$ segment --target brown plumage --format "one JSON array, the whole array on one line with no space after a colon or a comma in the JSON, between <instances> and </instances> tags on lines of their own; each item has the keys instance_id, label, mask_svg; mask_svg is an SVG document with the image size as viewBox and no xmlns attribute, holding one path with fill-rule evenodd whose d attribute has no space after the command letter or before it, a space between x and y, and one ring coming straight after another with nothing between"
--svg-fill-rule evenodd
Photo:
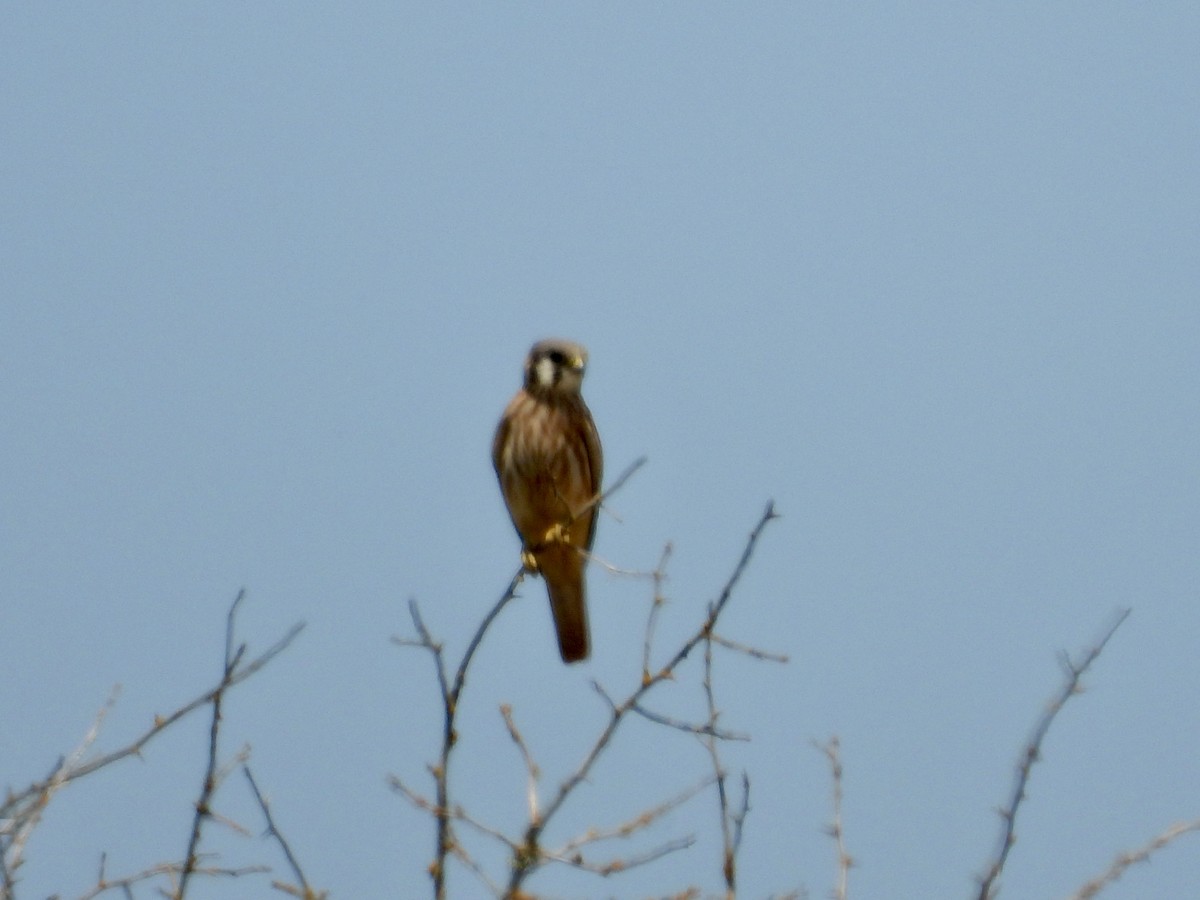
<instances>
[{"instance_id":1,"label":"brown plumage","mask_svg":"<svg viewBox=\"0 0 1200 900\"><path fill-rule=\"evenodd\" d=\"M587 555L594 541L598 505L591 503L600 491L602 476L602 453L595 425L580 392L588 354L582 346L566 340L542 340L532 347L525 362L524 385L510 401L498 425L493 444L493 463L510 516L522 542L522 558L527 568L540 573L546 582L562 660L569 663L584 659L590 654L584 571Z\"/></svg>"}]
</instances>

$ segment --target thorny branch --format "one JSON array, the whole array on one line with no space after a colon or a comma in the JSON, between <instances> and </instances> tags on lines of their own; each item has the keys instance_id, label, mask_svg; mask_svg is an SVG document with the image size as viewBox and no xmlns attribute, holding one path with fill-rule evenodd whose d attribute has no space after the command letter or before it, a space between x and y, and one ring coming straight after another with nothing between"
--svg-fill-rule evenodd
<instances>
[{"instance_id":1,"label":"thorny branch","mask_svg":"<svg viewBox=\"0 0 1200 900\"><path fill-rule=\"evenodd\" d=\"M24 846L38 823L53 794L70 780L69 773L75 769L98 737L103 721L116 702L120 688L114 688L105 704L100 710L79 746L68 757L59 760L49 778L42 782L44 789L34 795L32 787L21 795L8 797L0 810L0 900L11 900L14 881L13 875L23 862Z\"/></svg>"},{"instance_id":2,"label":"thorny branch","mask_svg":"<svg viewBox=\"0 0 1200 900\"><path fill-rule=\"evenodd\" d=\"M824 754L830 766L832 789L833 816L827 831L834 841L837 853L838 873L838 880L832 895L835 900L847 900L849 870L855 863L845 848L842 810L843 788L843 769L840 754L840 741L835 734L824 744L816 744L817 748Z\"/></svg>"},{"instance_id":3,"label":"thorny branch","mask_svg":"<svg viewBox=\"0 0 1200 900\"><path fill-rule=\"evenodd\" d=\"M777 517L773 503L769 503L749 537L742 555L716 601L710 606L707 617L695 634L686 641L662 669L653 674L644 673L641 683L621 704L611 706L609 720L576 770L560 786L557 793L545 808L539 821L531 822L526 832L521 850L513 859L506 897L518 897L522 883L545 861L540 847L541 836L547 825L580 783L584 781L628 713L635 709L646 694L659 683L672 678L677 667L686 659L693 649L711 633L751 558L761 535L768 523Z\"/></svg>"},{"instance_id":4,"label":"thorny branch","mask_svg":"<svg viewBox=\"0 0 1200 900\"><path fill-rule=\"evenodd\" d=\"M453 834L448 777L451 753L457 741L456 721L459 699L464 687L469 666L485 634L493 622L513 598L526 573L524 567L517 570L504 593L483 619L470 641L458 666L452 682L449 678L442 644L434 639L422 619L416 600L410 600L409 609L418 636L417 640L394 637L392 642L402 646L415 646L428 650L434 659L443 707L443 727L442 744L438 763L430 769L434 777L436 798L432 808L437 824L435 859L429 867L437 899L442 900L446 897L445 864L448 855L460 852ZM583 509L576 511L575 515L603 502L620 488L647 460L642 456L629 466L606 491L591 499ZM392 787L411 799L420 797L394 776L390 780Z\"/></svg>"},{"instance_id":5,"label":"thorny branch","mask_svg":"<svg viewBox=\"0 0 1200 900\"><path fill-rule=\"evenodd\" d=\"M231 683L231 679L246 650L246 644L234 648L234 626L237 611L245 595L244 589L238 593L227 614L223 677L213 697L208 759L206 771L199 799L196 803L192 829L177 889L174 896L178 900L185 897L188 883L198 862L198 848L204 822L211 817L211 798L217 787L218 740L222 716L222 707L225 691Z\"/></svg>"},{"instance_id":6,"label":"thorny branch","mask_svg":"<svg viewBox=\"0 0 1200 900\"><path fill-rule=\"evenodd\" d=\"M1050 702L1037 722L1030 738L1022 752L1015 774L1013 786L1008 803L1000 812L1002 827L996 851L980 882L978 900L991 900L995 896L996 882L1002 872L1015 839L1015 824L1017 815L1026 796L1025 789L1033 767L1040 757L1042 744L1057 715L1069 699L1082 691L1081 678L1104 649L1110 639L1131 612L1128 608L1120 612L1114 622L1101 639L1085 652L1079 662L1074 662L1064 654L1063 664L1066 677L1061 689Z\"/></svg>"},{"instance_id":7,"label":"thorny branch","mask_svg":"<svg viewBox=\"0 0 1200 900\"><path fill-rule=\"evenodd\" d=\"M509 708L501 708L509 733L520 750L528 776L529 823L521 841L514 841L497 830L479 822L451 802L449 794L449 765L456 738L456 715L468 668L487 629L514 595L525 573L520 569L475 632L452 680L449 674L442 645L429 632L414 601L409 604L417 639L392 638L398 645L425 648L434 659L444 714L442 749L437 763L430 767L435 782L435 797L430 801L395 776L389 778L390 785L414 805L432 814L437 823L435 858L429 868L437 900L446 897L446 863L451 854L462 860L496 895L514 899L526 896L520 888L525 879L549 860L604 874L615 873L692 844L691 837L668 843L636 857L600 864L586 861L579 850L586 844L610 835L592 830L554 852L540 847L543 830L579 784L584 781L625 717L632 711L654 721L715 740L741 737L719 729L714 705L707 723L700 725L679 722L646 710L640 702L653 687L673 677L676 670L701 641L722 643L761 659L778 659L773 655L714 639L713 629L740 579L767 524L777 516L772 503L768 505L750 535L737 565L699 628L655 674L649 671L651 637L658 609L662 604L663 571L671 549L668 545L654 574L655 596L647 626L643 676L634 691L619 704L612 702L598 685L593 685L609 702L610 718L578 767L542 807L539 803L536 786L540 773L533 755L520 733ZM462 822L508 846L512 855L508 885L503 890L491 882L454 837L453 823ZM748 805L748 785L744 781L743 798L739 811L730 814L723 805L724 827L731 830L725 848L735 855ZM677 798L632 819L611 836L627 837L684 800ZM629 467L605 493L591 501L599 504L616 491L643 462L642 458Z\"/></svg>"},{"instance_id":8,"label":"thorny branch","mask_svg":"<svg viewBox=\"0 0 1200 900\"><path fill-rule=\"evenodd\" d=\"M501 713L510 736L519 749L528 773L527 794L530 821L537 821L540 817L538 805L537 783L540 776L540 770L519 730L513 717L511 704L501 704Z\"/></svg>"},{"instance_id":9,"label":"thorny branch","mask_svg":"<svg viewBox=\"0 0 1200 900\"><path fill-rule=\"evenodd\" d=\"M504 608L516 595L516 591L527 573L522 566L514 575L504 593L483 619L465 650L452 683L449 679L441 643L434 640L422 619L416 600L410 600L409 608L419 640L393 638L393 642L402 646L417 646L428 650L434 657L444 713L442 746L438 764L432 770L435 781L436 798L434 812L438 822L435 860L430 869L435 887L435 897L445 898L445 878L444 863L448 854L456 849L452 830L448 786L448 773L451 752L457 740L455 724L459 699L465 684L468 669L484 635ZM609 489L591 500L580 512L602 502L620 488L647 460L641 456L620 475ZM393 777L393 786L405 793L411 793Z\"/></svg>"},{"instance_id":10,"label":"thorny branch","mask_svg":"<svg viewBox=\"0 0 1200 900\"><path fill-rule=\"evenodd\" d=\"M1200 831L1200 820L1174 824L1137 850L1120 853L1105 872L1084 884L1069 900L1090 900L1099 894L1102 889L1118 880L1127 868L1135 864L1148 861L1154 853L1186 834Z\"/></svg>"},{"instance_id":11,"label":"thorny branch","mask_svg":"<svg viewBox=\"0 0 1200 900\"><path fill-rule=\"evenodd\" d=\"M115 878L108 877L105 872L105 860L102 855L101 867L96 885L80 896L78 900L90 900L110 891L121 891L127 898L132 897L132 886L160 877L176 878L181 874L183 867L181 863L162 863L152 866L132 875ZM201 865L194 868L194 874L211 878L237 878L248 875L265 874L270 871L269 866L259 865L229 868Z\"/></svg>"},{"instance_id":12,"label":"thorny branch","mask_svg":"<svg viewBox=\"0 0 1200 900\"><path fill-rule=\"evenodd\" d=\"M420 640L392 638L399 645L424 647L434 658L443 708L443 727L442 744L438 763L430 769L434 775L436 798L432 810L437 822L435 861L429 867L435 890L435 897L442 900L446 897L445 876L445 863L448 855L456 850L450 807L448 775L451 753L457 741L456 720L459 698L465 684L468 667L486 631L505 606L513 599L525 573L523 567L515 573L503 595L487 614L472 638L458 667L452 686L447 673L442 644L435 641L422 619L416 601L411 599L408 607ZM394 777L392 786L408 795L415 796Z\"/></svg>"},{"instance_id":13,"label":"thorny branch","mask_svg":"<svg viewBox=\"0 0 1200 900\"><path fill-rule=\"evenodd\" d=\"M719 753L717 723L719 713L715 700L712 675L713 668L712 633L710 628L705 638L703 687L708 715L703 742L712 763L717 792L722 839L722 871L726 889L727 900L732 900L736 895L737 855L741 844L744 822L749 810L749 778L745 772L742 776L742 800L739 808L731 813L727 785L727 773L723 767ZM710 606L710 620L713 612Z\"/></svg>"},{"instance_id":14,"label":"thorny branch","mask_svg":"<svg viewBox=\"0 0 1200 900\"><path fill-rule=\"evenodd\" d=\"M261 792L248 766L243 764L242 769L267 824L265 836L274 838L281 848L298 883L299 887L274 881L273 886L277 889L306 900L325 900L327 892L314 890L309 884L291 847L276 824L267 800Z\"/></svg>"},{"instance_id":15,"label":"thorny branch","mask_svg":"<svg viewBox=\"0 0 1200 900\"><path fill-rule=\"evenodd\" d=\"M19 793L7 796L0 810L0 818L20 818L27 803L57 786L68 783L130 756L140 755L144 747L166 729L195 710L212 702L218 693L245 681L287 648L305 627L303 623L297 623L274 645L262 654L236 670L227 681L223 678L217 686L183 705L165 717L156 717L152 726L126 746L90 761L58 771L43 781L34 783Z\"/></svg>"},{"instance_id":16,"label":"thorny branch","mask_svg":"<svg viewBox=\"0 0 1200 900\"><path fill-rule=\"evenodd\" d=\"M64 786L130 756L140 756L144 748L161 733L199 708L212 703L214 711L210 732L208 762L204 784L197 802L187 854L183 861L159 863L131 876L112 878L105 873L106 858L102 855L98 882L82 899L86 900L111 890L119 890L132 897L132 885L158 877L169 877L178 884L169 896L182 899L190 876L233 877L270 871L265 867L223 868L202 863L197 849L203 819L216 817L211 808L211 795L226 773L217 767L216 747L219 730L221 701L228 690L252 676L288 648L305 626L298 622L278 641L263 653L248 662L244 662L246 645L233 646L235 614L244 597L244 591L238 593L227 614L225 652L222 678L216 686L164 716L156 716L152 725L124 747L84 762L83 757L95 741L104 718L115 702L116 691L102 709L78 749L57 763L50 775L17 793L10 792L0 804L0 900L12 900L14 876L21 864L24 844L53 795ZM243 750L234 761L245 759Z\"/></svg>"},{"instance_id":17,"label":"thorny branch","mask_svg":"<svg viewBox=\"0 0 1200 900\"><path fill-rule=\"evenodd\" d=\"M643 643L643 682L649 679L650 660L653 637L658 616L666 601L663 588L667 563L673 551L672 543L667 543L664 548L658 564L652 574L653 584L653 595L645 629L645 635Z\"/></svg>"}]
</instances>

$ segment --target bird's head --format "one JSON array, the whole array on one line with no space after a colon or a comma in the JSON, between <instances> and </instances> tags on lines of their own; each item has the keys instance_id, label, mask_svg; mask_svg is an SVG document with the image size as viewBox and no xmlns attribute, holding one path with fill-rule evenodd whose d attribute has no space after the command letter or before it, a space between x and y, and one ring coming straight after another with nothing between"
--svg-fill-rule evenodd
<instances>
[{"instance_id":1,"label":"bird's head","mask_svg":"<svg viewBox=\"0 0 1200 900\"><path fill-rule=\"evenodd\" d=\"M525 386L527 390L544 393L576 394L580 391L587 361L587 351L582 345L562 339L548 339L537 342L530 350L525 363Z\"/></svg>"}]
</instances>

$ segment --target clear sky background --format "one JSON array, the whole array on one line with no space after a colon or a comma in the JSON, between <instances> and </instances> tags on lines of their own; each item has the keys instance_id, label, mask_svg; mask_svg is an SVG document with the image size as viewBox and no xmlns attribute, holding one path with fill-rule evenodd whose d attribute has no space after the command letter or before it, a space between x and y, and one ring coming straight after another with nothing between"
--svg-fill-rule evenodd
<instances>
[{"instance_id":1,"label":"clear sky background","mask_svg":"<svg viewBox=\"0 0 1200 900\"><path fill-rule=\"evenodd\" d=\"M780 510L728 612L726 635L792 657L786 667L721 656L716 681L726 726L754 735L726 756L753 784L740 872L746 898L803 887L822 897L834 880L827 765L810 741L841 736L852 897L967 897L990 852L1021 744L1062 677L1056 655L1091 643L1122 606L1134 610L1045 743L1004 882L1007 898L1061 897L1175 821L1200 817L1200 53L1200 6L1163 4L348 4L9 4L0 38L0 787L27 785L79 742L115 683L124 687L97 745L110 751L219 678L226 607L246 587L239 635L260 651L301 619L308 627L293 649L228 699L223 753L251 744L256 775L313 883L342 898L427 896L431 824L384 785L389 772L426 787L440 727L428 657L393 646L413 597L454 656L515 571L518 547L490 471L490 435L535 338L567 335L592 351L586 389L613 476L642 454L650 461L612 502L595 549L618 566L644 570L673 542L662 650L698 624L770 497ZM618 695L636 682L650 586L590 570L594 660L568 669L557 660L542 585L528 584L485 642L464 708L458 798L490 823L515 832L524 817L524 770L495 710L511 702L552 789L577 763L607 714L592 679ZM206 758L208 717L201 712L128 761L58 794L27 851L22 898L76 897L93 884L101 850L115 875L183 854ZM693 738L633 722L549 837L615 823L703 777L707 758ZM698 847L614 881L549 869L530 886L556 896L647 896L719 884L715 802L709 794L671 817L654 839L698 832ZM1200 838L1190 837L1128 874L1107 898L1182 897L1200 884ZM280 860L275 846L210 828L206 845L230 864ZM259 817L239 777L218 793L217 807L258 832ZM195 884L195 898L266 896L267 881ZM656 708L699 710L694 665ZM452 895L480 896L478 883L456 868Z\"/></svg>"}]
</instances>

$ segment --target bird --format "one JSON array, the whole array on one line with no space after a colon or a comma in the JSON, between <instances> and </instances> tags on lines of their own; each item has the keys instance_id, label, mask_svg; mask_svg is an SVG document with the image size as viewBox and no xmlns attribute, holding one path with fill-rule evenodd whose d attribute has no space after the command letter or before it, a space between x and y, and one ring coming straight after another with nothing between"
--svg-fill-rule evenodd
<instances>
[{"instance_id":1,"label":"bird","mask_svg":"<svg viewBox=\"0 0 1200 900\"><path fill-rule=\"evenodd\" d=\"M523 384L506 407L495 432L492 451L493 462L503 499L522 544L521 560L527 571L540 574L546 583L560 654L566 664L588 658L590 645L584 568L595 537L603 465L601 444L593 418L580 392L589 354L582 345L563 339L544 339L534 344L525 359Z\"/></svg>"}]
</instances>

